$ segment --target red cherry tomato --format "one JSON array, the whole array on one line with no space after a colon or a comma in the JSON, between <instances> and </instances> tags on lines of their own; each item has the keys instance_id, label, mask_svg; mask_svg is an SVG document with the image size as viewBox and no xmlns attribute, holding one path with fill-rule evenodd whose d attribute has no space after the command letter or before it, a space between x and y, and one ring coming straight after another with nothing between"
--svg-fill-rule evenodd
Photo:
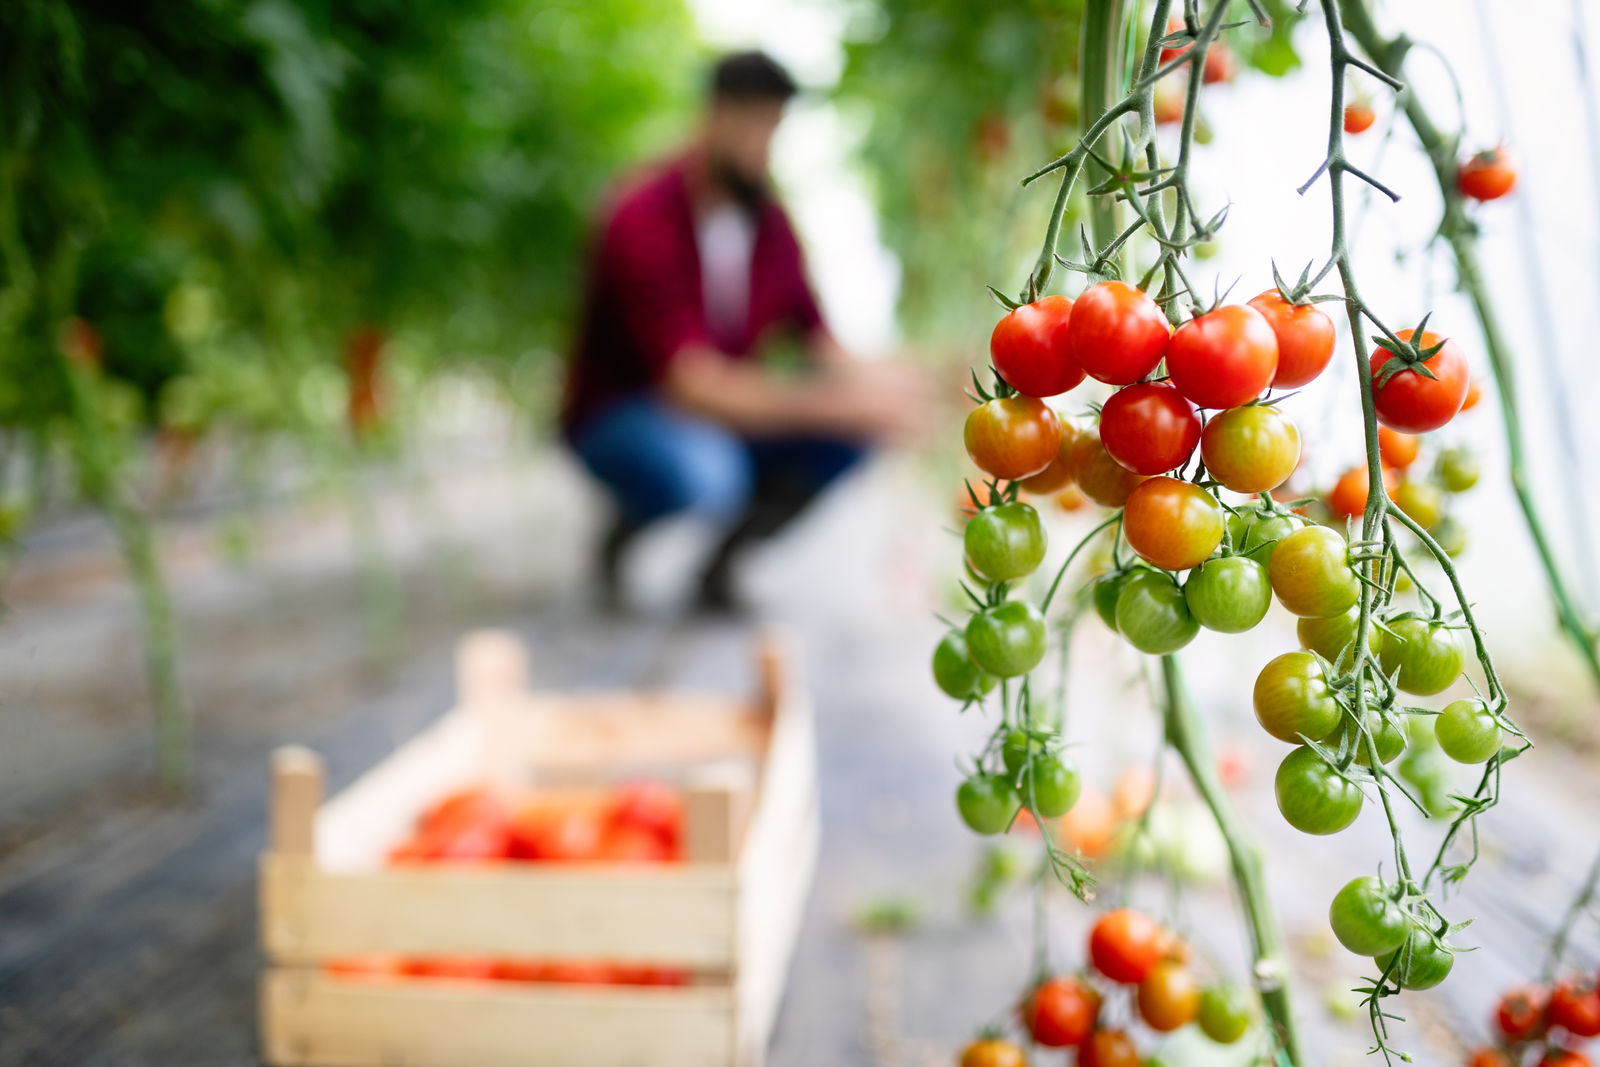
<instances>
[{"instance_id":1,"label":"red cherry tomato","mask_svg":"<svg viewBox=\"0 0 1600 1067\"><path fill-rule=\"evenodd\" d=\"M1268 290L1251 299L1248 303L1266 318L1278 342L1278 367L1271 384L1276 388L1293 388L1305 385L1321 374L1331 360L1336 341L1336 333L1332 318L1313 304L1291 304L1277 290Z\"/></svg>"},{"instance_id":2,"label":"red cherry tomato","mask_svg":"<svg viewBox=\"0 0 1600 1067\"><path fill-rule=\"evenodd\" d=\"M1439 349L1422 364L1434 377L1426 377L1411 368L1402 369L1379 385L1380 372L1394 355L1381 347L1373 352L1369 364L1375 390L1375 402L1379 421L1393 429L1408 433L1423 433L1438 429L1450 421L1462 408L1469 386L1469 376L1465 358L1459 346L1452 340L1425 330L1418 342L1418 347L1425 350L1440 344ZM1407 329L1396 333L1401 340L1410 340L1414 331Z\"/></svg>"},{"instance_id":3,"label":"red cherry tomato","mask_svg":"<svg viewBox=\"0 0 1600 1067\"><path fill-rule=\"evenodd\" d=\"M1167 353L1167 367L1173 385L1191 401L1202 408L1230 408L1245 404L1259 396L1273 381L1278 367L1278 343L1271 325L1258 310L1248 305L1227 305L1186 322L1173 334Z\"/></svg>"},{"instance_id":4,"label":"red cherry tomato","mask_svg":"<svg viewBox=\"0 0 1600 1067\"><path fill-rule=\"evenodd\" d=\"M1092 1031L1100 1009L1101 999L1099 993L1076 977L1062 976L1048 979L1036 986L1020 1008L1024 1024L1035 1042L1046 1047L1058 1048L1080 1045Z\"/></svg>"},{"instance_id":5,"label":"red cherry tomato","mask_svg":"<svg viewBox=\"0 0 1600 1067\"><path fill-rule=\"evenodd\" d=\"M1586 980L1572 980L1559 983L1550 997L1549 1018L1551 1023L1564 1029L1574 1036L1584 1038L1600 1037L1600 993L1593 982Z\"/></svg>"},{"instance_id":6,"label":"red cherry tomato","mask_svg":"<svg viewBox=\"0 0 1600 1067\"><path fill-rule=\"evenodd\" d=\"M1526 1041L1543 1034L1547 1026L1547 1013L1550 1007L1550 991L1542 986L1524 986L1511 989L1503 995L1496 1009L1495 1019L1500 1032L1508 1039L1514 1041Z\"/></svg>"},{"instance_id":7,"label":"red cherry tomato","mask_svg":"<svg viewBox=\"0 0 1600 1067\"><path fill-rule=\"evenodd\" d=\"M1421 441L1416 435L1403 433L1381 425L1378 429L1378 437L1381 462L1387 468L1403 471L1417 459Z\"/></svg>"},{"instance_id":8,"label":"red cherry tomato","mask_svg":"<svg viewBox=\"0 0 1600 1067\"><path fill-rule=\"evenodd\" d=\"M1151 372L1166 354L1171 329L1158 304L1143 291L1119 281L1105 281L1089 287L1075 303L1068 327L1068 350L1072 360L1090 376L1107 384L1124 385L1139 381Z\"/></svg>"},{"instance_id":9,"label":"red cherry tomato","mask_svg":"<svg viewBox=\"0 0 1600 1067\"><path fill-rule=\"evenodd\" d=\"M1129 470L1142 475L1156 475L1172 470L1187 462L1201 438L1201 424L1192 406L1169 382L1151 382L1130 385L1113 394L1106 402L1101 412L1100 435L1105 448L1116 461Z\"/></svg>"},{"instance_id":10,"label":"red cherry tomato","mask_svg":"<svg viewBox=\"0 0 1600 1067\"><path fill-rule=\"evenodd\" d=\"M1552 1047L1546 1050L1538 1062L1538 1067L1592 1067L1591 1060L1582 1054L1570 1049Z\"/></svg>"},{"instance_id":11,"label":"red cherry tomato","mask_svg":"<svg viewBox=\"0 0 1600 1067\"><path fill-rule=\"evenodd\" d=\"M1343 118L1344 131L1349 134L1359 134L1364 132L1372 126L1375 120L1375 114L1370 105L1358 101L1348 104L1345 108Z\"/></svg>"},{"instance_id":12,"label":"red cherry tomato","mask_svg":"<svg viewBox=\"0 0 1600 1067\"><path fill-rule=\"evenodd\" d=\"M1141 557L1158 567L1174 571L1189 569L1206 560L1222 542L1224 521L1221 506L1208 491L1192 483L1161 475L1143 482L1130 493L1124 509L1123 531L1128 543Z\"/></svg>"},{"instance_id":13,"label":"red cherry tomato","mask_svg":"<svg viewBox=\"0 0 1600 1067\"><path fill-rule=\"evenodd\" d=\"M1037 397L1055 396L1072 388L1084 380L1084 372L1067 353L1066 336L1074 301L1064 296L1052 295L1012 310L996 324L990 340L991 361L1001 377L1021 394Z\"/></svg>"},{"instance_id":14,"label":"red cherry tomato","mask_svg":"<svg viewBox=\"0 0 1600 1067\"><path fill-rule=\"evenodd\" d=\"M1142 913L1126 908L1106 913L1097 921L1091 931L1089 949L1091 961L1100 972L1114 981L1126 984L1136 984L1142 981L1165 956L1168 938L1160 925Z\"/></svg>"},{"instance_id":15,"label":"red cherry tomato","mask_svg":"<svg viewBox=\"0 0 1600 1067\"><path fill-rule=\"evenodd\" d=\"M979 468L999 479L1018 479L1040 472L1057 457L1061 433L1059 418L1054 411L1037 398L1022 396L991 399L974 409L967 417L964 428L964 443L969 455Z\"/></svg>"},{"instance_id":16,"label":"red cherry tomato","mask_svg":"<svg viewBox=\"0 0 1600 1067\"><path fill-rule=\"evenodd\" d=\"M1364 513L1369 495L1370 481L1368 470L1365 466L1351 467L1342 474L1325 498L1330 515L1336 519L1345 519L1359 516ZM1381 472L1386 495L1392 493L1397 483L1394 472L1385 467Z\"/></svg>"},{"instance_id":17,"label":"red cherry tomato","mask_svg":"<svg viewBox=\"0 0 1600 1067\"><path fill-rule=\"evenodd\" d=\"M1457 174L1457 187L1464 196L1481 201L1495 200L1506 195L1512 191L1516 183L1516 169L1508 154L1500 146L1475 154L1460 165Z\"/></svg>"},{"instance_id":18,"label":"red cherry tomato","mask_svg":"<svg viewBox=\"0 0 1600 1067\"><path fill-rule=\"evenodd\" d=\"M1134 1042L1123 1031L1101 1030L1092 1034L1079 1049L1077 1062L1079 1067L1140 1067L1142 1059Z\"/></svg>"},{"instance_id":19,"label":"red cherry tomato","mask_svg":"<svg viewBox=\"0 0 1600 1067\"><path fill-rule=\"evenodd\" d=\"M1484 1047L1475 1051L1468 1061L1467 1067L1515 1067L1509 1056L1498 1048Z\"/></svg>"}]
</instances>

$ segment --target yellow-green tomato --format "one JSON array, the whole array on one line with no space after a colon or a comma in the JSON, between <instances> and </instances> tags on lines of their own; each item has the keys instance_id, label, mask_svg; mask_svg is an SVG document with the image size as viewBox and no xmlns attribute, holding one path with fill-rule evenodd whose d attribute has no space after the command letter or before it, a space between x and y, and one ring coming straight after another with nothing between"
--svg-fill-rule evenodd
<instances>
[{"instance_id":1,"label":"yellow-green tomato","mask_svg":"<svg viewBox=\"0 0 1600 1067\"><path fill-rule=\"evenodd\" d=\"M1257 676L1253 692L1253 706L1257 720L1267 732L1279 740L1297 744L1304 738L1321 741L1339 729L1345 715L1329 686L1321 665L1313 655L1303 650L1282 654L1270 661Z\"/></svg>"},{"instance_id":2,"label":"yellow-green tomato","mask_svg":"<svg viewBox=\"0 0 1600 1067\"><path fill-rule=\"evenodd\" d=\"M1451 630L1443 624L1416 617L1403 617L1389 622L1381 645L1380 662L1385 674L1393 676L1398 669L1398 687L1405 692L1421 695L1431 695L1441 692L1456 680L1463 668L1463 653Z\"/></svg>"},{"instance_id":3,"label":"yellow-green tomato","mask_svg":"<svg viewBox=\"0 0 1600 1067\"><path fill-rule=\"evenodd\" d=\"M1345 613L1359 601L1361 583L1347 560L1347 546L1344 538L1337 531L1321 526L1309 526L1294 531L1279 541L1270 558L1269 575L1273 591L1292 614L1303 617L1323 618Z\"/></svg>"},{"instance_id":4,"label":"yellow-green tomato","mask_svg":"<svg viewBox=\"0 0 1600 1067\"><path fill-rule=\"evenodd\" d=\"M1026 503L1014 502L981 509L967 524L963 536L964 549L973 569L991 581L1012 581L1032 573L1043 560L1047 545L1046 535L1036 510Z\"/></svg>"},{"instance_id":5,"label":"yellow-green tomato","mask_svg":"<svg viewBox=\"0 0 1600 1067\"><path fill-rule=\"evenodd\" d=\"M1349 612L1324 618L1302 618L1297 621L1296 631L1302 647L1317 653L1341 671L1348 670L1353 660L1354 643L1359 621L1359 608L1352 608ZM1378 656L1381 647L1382 632L1375 623L1370 623L1368 630L1368 646L1373 656Z\"/></svg>"},{"instance_id":6,"label":"yellow-green tomato","mask_svg":"<svg viewBox=\"0 0 1600 1067\"><path fill-rule=\"evenodd\" d=\"M1435 720L1435 735L1440 748L1446 756L1460 763L1475 764L1486 762L1501 750L1501 728L1484 702L1477 699L1461 699L1448 704Z\"/></svg>"}]
</instances>

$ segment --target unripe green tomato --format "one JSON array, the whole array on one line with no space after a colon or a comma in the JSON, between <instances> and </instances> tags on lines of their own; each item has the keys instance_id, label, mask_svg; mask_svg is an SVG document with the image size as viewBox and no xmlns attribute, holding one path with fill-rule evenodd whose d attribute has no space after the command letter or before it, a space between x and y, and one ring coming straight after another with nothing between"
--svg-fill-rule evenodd
<instances>
[{"instance_id":1,"label":"unripe green tomato","mask_svg":"<svg viewBox=\"0 0 1600 1067\"><path fill-rule=\"evenodd\" d=\"M1361 812L1363 797L1358 787L1343 778L1311 748L1302 746L1291 751L1277 769L1274 782L1275 795L1280 812L1291 826L1305 833L1316 835L1329 835L1347 828Z\"/></svg>"},{"instance_id":2,"label":"unripe green tomato","mask_svg":"<svg viewBox=\"0 0 1600 1067\"><path fill-rule=\"evenodd\" d=\"M1366 717L1366 732L1370 734L1380 762L1385 765L1399 757L1406 747L1406 734L1398 725L1385 719L1377 711L1368 710ZM1352 740L1355 745L1355 757L1358 762L1368 767L1372 765L1366 741L1354 727L1354 720L1347 714L1336 736L1329 742L1342 750L1347 740Z\"/></svg>"},{"instance_id":3,"label":"unripe green tomato","mask_svg":"<svg viewBox=\"0 0 1600 1067\"><path fill-rule=\"evenodd\" d=\"M1466 525L1447 513L1430 529L1430 533L1445 553L1454 559L1464 552L1468 544L1468 533Z\"/></svg>"},{"instance_id":4,"label":"unripe green tomato","mask_svg":"<svg viewBox=\"0 0 1600 1067\"><path fill-rule=\"evenodd\" d=\"M1245 991L1231 984L1219 984L1204 989L1201 998L1198 1019L1199 1028L1211 1040L1224 1045L1236 1043L1248 1030L1252 1017L1252 1000Z\"/></svg>"},{"instance_id":5,"label":"unripe green tomato","mask_svg":"<svg viewBox=\"0 0 1600 1067\"><path fill-rule=\"evenodd\" d=\"M1272 553L1269 563L1269 575L1273 591L1288 610L1297 616L1319 618L1342 614L1359 602L1361 583L1347 560L1348 547L1343 536L1336 531L1323 526L1308 526L1294 531L1282 539Z\"/></svg>"},{"instance_id":6,"label":"unripe green tomato","mask_svg":"<svg viewBox=\"0 0 1600 1067\"><path fill-rule=\"evenodd\" d=\"M1228 556L1208 560L1191 570L1184 586L1185 601L1192 615L1204 627L1222 633L1240 633L1250 630L1262 620L1271 604L1271 588L1265 566L1245 556Z\"/></svg>"},{"instance_id":7,"label":"unripe green tomato","mask_svg":"<svg viewBox=\"0 0 1600 1067\"><path fill-rule=\"evenodd\" d=\"M1334 897L1329 910L1329 923L1335 936L1346 949L1358 955L1376 956L1393 951L1404 944L1412 929L1412 922L1392 897L1388 887L1375 876L1363 876L1350 881Z\"/></svg>"},{"instance_id":8,"label":"unripe green tomato","mask_svg":"<svg viewBox=\"0 0 1600 1067\"><path fill-rule=\"evenodd\" d=\"M1116 616L1116 601L1125 582L1135 571L1121 571L1104 575L1095 580L1092 590L1092 595L1096 611L1106 626L1115 633L1117 629Z\"/></svg>"},{"instance_id":9,"label":"unripe green tomato","mask_svg":"<svg viewBox=\"0 0 1600 1067\"><path fill-rule=\"evenodd\" d=\"M1024 768L1018 783L1018 792L1024 802L1032 801L1041 817L1053 818L1066 814L1075 804L1081 791L1081 776L1074 765L1053 755L1034 756L1030 765Z\"/></svg>"},{"instance_id":10,"label":"unripe green tomato","mask_svg":"<svg viewBox=\"0 0 1600 1067\"><path fill-rule=\"evenodd\" d=\"M1389 632L1385 633L1380 652L1380 663L1385 674L1393 676L1398 667L1398 687L1405 692L1420 695L1431 695L1441 692L1456 680L1463 668L1463 653L1451 630L1442 624L1415 617L1404 617L1387 623Z\"/></svg>"},{"instance_id":11,"label":"unripe green tomato","mask_svg":"<svg viewBox=\"0 0 1600 1067\"><path fill-rule=\"evenodd\" d=\"M1020 729L1014 729L1007 732L1002 742L1001 754L1008 778L1014 781L1025 765L1029 755L1039 756L1047 751L1043 742Z\"/></svg>"},{"instance_id":12,"label":"unripe green tomato","mask_svg":"<svg viewBox=\"0 0 1600 1067\"><path fill-rule=\"evenodd\" d=\"M967 625L966 636L969 652L975 663L984 671L1002 678L1027 674L1043 660L1047 645L1047 633L1043 615L1030 601L1005 601L974 615Z\"/></svg>"},{"instance_id":13,"label":"unripe green tomato","mask_svg":"<svg viewBox=\"0 0 1600 1067\"><path fill-rule=\"evenodd\" d=\"M1304 524L1298 517L1290 514L1266 513L1251 507L1230 514L1227 520L1229 539L1235 553L1249 557L1264 566L1268 564L1278 542Z\"/></svg>"},{"instance_id":14,"label":"unripe green tomato","mask_svg":"<svg viewBox=\"0 0 1600 1067\"><path fill-rule=\"evenodd\" d=\"M1486 762L1501 750L1501 728L1485 703L1477 699L1461 699L1448 704L1435 720L1435 735L1441 750L1452 759L1463 764L1476 764Z\"/></svg>"},{"instance_id":15,"label":"unripe green tomato","mask_svg":"<svg viewBox=\"0 0 1600 1067\"><path fill-rule=\"evenodd\" d=\"M966 779L958 789L956 798L959 813L971 829L980 834L992 835L1002 833L1008 828L1020 809L1021 801L1014 787L1001 776L979 772Z\"/></svg>"},{"instance_id":16,"label":"unripe green tomato","mask_svg":"<svg viewBox=\"0 0 1600 1067\"><path fill-rule=\"evenodd\" d=\"M966 525L963 536L965 553L974 570L992 581L1012 581L1032 573L1043 560L1047 545L1047 538L1036 509L1025 503L1014 502L981 509Z\"/></svg>"},{"instance_id":17,"label":"unripe green tomato","mask_svg":"<svg viewBox=\"0 0 1600 1067\"><path fill-rule=\"evenodd\" d=\"M1344 718L1344 711L1334 696L1321 666L1313 655L1304 651L1294 651L1276 656L1259 673L1253 688L1253 707L1257 720L1267 732L1279 740L1299 744L1304 736L1320 742L1339 729Z\"/></svg>"},{"instance_id":18,"label":"unripe green tomato","mask_svg":"<svg viewBox=\"0 0 1600 1067\"><path fill-rule=\"evenodd\" d=\"M1323 618L1300 618L1297 622L1297 635L1303 647L1316 653L1335 665L1337 670L1347 671L1353 662L1354 641L1359 622L1359 607L1342 614ZM1381 650L1382 632L1375 624L1368 624L1368 646L1372 655L1377 656Z\"/></svg>"},{"instance_id":19,"label":"unripe green tomato","mask_svg":"<svg viewBox=\"0 0 1600 1067\"><path fill-rule=\"evenodd\" d=\"M1432 530L1442 518L1445 501L1444 491L1438 486L1430 482L1407 479L1393 492L1393 501L1399 509L1425 530Z\"/></svg>"},{"instance_id":20,"label":"unripe green tomato","mask_svg":"<svg viewBox=\"0 0 1600 1067\"><path fill-rule=\"evenodd\" d=\"M960 631L951 631L944 636L936 647L932 662L933 674L937 685L947 695L958 700L975 700L991 690L998 681L994 676L983 671L970 658L965 637Z\"/></svg>"},{"instance_id":21,"label":"unripe green tomato","mask_svg":"<svg viewBox=\"0 0 1600 1067\"><path fill-rule=\"evenodd\" d=\"M1447 449L1441 452L1436 462L1435 471L1436 476L1445 490L1452 493L1460 493L1472 489L1480 479L1480 466L1476 454L1465 448L1456 447Z\"/></svg>"},{"instance_id":22,"label":"unripe green tomato","mask_svg":"<svg viewBox=\"0 0 1600 1067\"><path fill-rule=\"evenodd\" d=\"M1119 593L1116 610L1117 630L1139 651L1153 655L1175 652L1189 643L1199 631L1199 624L1189 611L1182 590L1171 575L1157 570L1140 570L1129 577Z\"/></svg>"},{"instance_id":23,"label":"unripe green tomato","mask_svg":"<svg viewBox=\"0 0 1600 1067\"><path fill-rule=\"evenodd\" d=\"M1374 962L1382 971L1386 971L1400 957L1393 976L1404 989L1423 990L1435 987L1447 978L1453 967L1453 953L1438 941L1436 937L1425 928L1413 926L1406 943L1399 948L1376 956Z\"/></svg>"}]
</instances>

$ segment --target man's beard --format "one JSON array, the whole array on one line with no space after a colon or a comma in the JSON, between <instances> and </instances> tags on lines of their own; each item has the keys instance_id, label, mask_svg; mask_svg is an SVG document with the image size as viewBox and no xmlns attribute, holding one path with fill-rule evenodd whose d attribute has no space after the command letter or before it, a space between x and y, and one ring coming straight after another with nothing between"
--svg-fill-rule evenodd
<instances>
[{"instance_id":1,"label":"man's beard","mask_svg":"<svg viewBox=\"0 0 1600 1067\"><path fill-rule=\"evenodd\" d=\"M756 214L769 198L769 186L765 177L751 179L726 160L713 160L712 165L712 176L739 208L752 215Z\"/></svg>"}]
</instances>

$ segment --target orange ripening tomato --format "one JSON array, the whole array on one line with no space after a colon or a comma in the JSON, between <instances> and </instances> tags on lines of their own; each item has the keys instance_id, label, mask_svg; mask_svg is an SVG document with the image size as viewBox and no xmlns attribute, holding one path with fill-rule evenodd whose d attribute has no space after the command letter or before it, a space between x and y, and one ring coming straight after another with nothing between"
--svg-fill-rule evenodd
<instances>
[{"instance_id":1,"label":"orange ripening tomato","mask_svg":"<svg viewBox=\"0 0 1600 1067\"><path fill-rule=\"evenodd\" d=\"M1071 446L1081 431L1069 423L1061 422L1060 427L1060 441L1056 455L1044 469L1021 480L1021 487L1028 492L1043 495L1060 491L1068 487L1073 479L1070 463Z\"/></svg>"},{"instance_id":2,"label":"orange ripening tomato","mask_svg":"<svg viewBox=\"0 0 1600 1067\"><path fill-rule=\"evenodd\" d=\"M1381 461L1385 467L1403 471L1416 461L1420 447L1420 440L1417 435L1404 433L1381 425L1378 429L1378 437Z\"/></svg>"},{"instance_id":3,"label":"orange ripening tomato","mask_svg":"<svg viewBox=\"0 0 1600 1067\"><path fill-rule=\"evenodd\" d=\"M963 1051L958 1067L1027 1067L1027 1058L1022 1049L1012 1042L999 1038L983 1038L969 1044Z\"/></svg>"},{"instance_id":4,"label":"orange ripening tomato","mask_svg":"<svg viewBox=\"0 0 1600 1067\"><path fill-rule=\"evenodd\" d=\"M1374 400L1379 421L1394 429L1413 434L1436 430L1450 421L1462 409L1469 387L1469 373L1460 346L1450 339L1425 330L1416 343L1420 350L1438 349L1421 364L1433 377L1429 378L1408 367L1393 374L1380 384L1383 369L1394 356L1382 347L1375 348L1369 362L1374 388ZM1414 331L1406 328L1395 335L1404 342L1411 339Z\"/></svg>"},{"instance_id":5,"label":"orange ripening tomato","mask_svg":"<svg viewBox=\"0 0 1600 1067\"><path fill-rule=\"evenodd\" d=\"M1116 1030L1100 1030L1093 1033L1079 1049L1077 1062L1079 1067L1140 1067L1143 1060L1135 1044L1126 1033Z\"/></svg>"},{"instance_id":6,"label":"orange ripening tomato","mask_svg":"<svg viewBox=\"0 0 1600 1067\"><path fill-rule=\"evenodd\" d=\"M1538 1061L1538 1067L1593 1067L1590 1059L1581 1053L1565 1048L1552 1047L1547 1049Z\"/></svg>"},{"instance_id":7,"label":"orange ripening tomato","mask_svg":"<svg viewBox=\"0 0 1600 1067\"><path fill-rule=\"evenodd\" d=\"M1481 398L1481 385L1477 377L1469 378L1467 394L1461 408L1462 412L1470 410L1477 406Z\"/></svg>"},{"instance_id":8,"label":"orange ripening tomato","mask_svg":"<svg viewBox=\"0 0 1600 1067\"><path fill-rule=\"evenodd\" d=\"M966 418L963 434L966 451L978 467L995 478L1009 480L1022 478L1042 471L1058 455L1061 432L1059 419L1054 411L1037 398L1021 396L992 399L978 406Z\"/></svg>"},{"instance_id":9,"label":"orange ripening tomato","mask_svg":"<svg viewBox=\"0 0 1600 1067\"><path fill-rule=\"evenodd\" d=\"M1501 198L1512 191L1516 183L1516 170L1514 164L1503 147L1495 147L1475 154L1459 166L1457 174L1457 187L1464 196L1481 201L1487 201Z\"/></svg>"},{"instance_id":10,"label":"orange ripening tomato","mask_svg":"<svg viewBox=\"0 0 1600 1067\"><path fill-rule=\"evenodd\" d=\"M1123 467L1107 451L1098 433L1086 430L1072 441L1068 462L1074 482L1087 498L1105 507L1123 506L1132 490L1145 479Z\"/></svg>"},{"instance_id":11,"label":"orange ripening tomato","mask_svg":"<svg viewBox=\"0 0 1600 1067\"><path fill-rule=\"evenodd\" d=\"M331 959L322 964L322 971L343 978L391 978L409 973L407 960L401 956L389 954L371 954Z\"/></svg>"},{"instance_id":12,"label":"orange ripening tomato","mask_svg":"<svg viewBox=\"0 0 1600 1067\"><path fill-rule=\"evenodd\" d=\"M1345 106L1343 117L1343 123L1344 131L1349 134L1359 134L1364 132L1372 126L1375 120L1375 113L1369 104L1357 100Z\"/></svg>"},{"instance_id":13,"label":"orange ripening tomato","mask_svg":"<svg viewBox=\"0 0 1600 1067\"><path fill-rule=\"evenodd\" d=\"M1160 568L1174 571L1192 568L1207 559L1220 545L1223 534L1222 508L1211 494L1197 485L1162 475L1143 482L1130 493L1124 509L1123 532L1129 544L1140 557Z\"/></svg>"},{"instance_id":14,"label":"orange ripening tomato","mask_svg":"<svg viewBox=\"0 0 1600 1067\"><path fill-rule=\"evenodd\" d=\"M1174 125L1182 122L1186 108L1186 93L1181 87L1183 79L1177 75L1162 80L1156 84L1153 96L1153 107L1155 122L1160 125Z\"/></svg>"},{"instance_id":15,"label":"orange ripening tomato","mask_svg":"<svg viewBox=\"0 0 1600 1067\"><path fill-rule=\"evenodd\" d=\"M1467 1067L1515 1067L1509 1056L1504 1052L1498 1049L1490 1047L1484 1047L1476 1050L1468 1060Z\"/></svg>"},{"instance_id":16,"label":"orange ripening tomato","mask_svg":"<svg viewBox=\"0 0 1600 1067\"><path fill-rule=\"evenodd\" d=\"M1266 290L1247 302L1265 317L1278 342L1278 365L1271 383L1274 388L1295 388L1309 383L1322 373L1332 358L1336 341L1336 332L1332 318L1313 304L1291 304L1276 290Z\"/></svg>"},{"instance_id":17,"label":"orange ripening tomato","mask_svg":"<svg viewBox=\"0 0 1600 1067\"><path fill-rule=\"evenodd\" d=\"M1113 804L1118 816L1125 821L1141 818L1156 798L1156 777L1148 766L1133 766L1124 770L1119 776L1113 790Z\"/></svg>"},{"instance_id":18,"label":"orange ripening tomato","mask_svg":"<svg viewBox=\"0 0 1600 1067\"><path fill-rule=\"evenodd\" d=\"M1137 1003L1141 1017L1151 1029L1164 1033L1180 1029L1198 1016L1202 989L1194 975L1180 963L1164 961L1157 964L1139 984L1137 994Z\"/></svg>"},{"instance_id":19,"label":"orange ripening tomato","mask_svg":"<svg viewBox=\"0 0 1600 1067\"><path fill-rule=\"evenodd\" d=\"M1104 792L1086 784L1081 790L1077 803L1057 820L1055 830L1058 844L1068 851L1074 850L1089 858L1098 858L1107 854L1115 840L1119 822L1113 802Z\"/></svg>"},{"instance_id":20,"label":"orange ripening tomato","mask_svg":"<svg viewBox=\"0 0 1600 1067\"><path fill-rule=\"evenodd\" d=\"M1327 495L1326 502L1330 515L1336 519L1346 519L1359 516L1364 513L1368 499L1370 484L1369 472L1364 466L1357 466L1344 472ZM1386 494L1392 494L1397 482L1393 471L1386 467L1381 471Z\"/></svg>"},{"instance_id":21,"label":"orange ripening tomato","mask_svg":"<svg viewBox=\"0 0 1600 1067\"><path fill-rule=\"evenodd\" d=\"M1056 505L1063 511L1069 513L1081 510L1089 502L1080 488L1075 485L1070 485L1055 496Z\"/></svg>"}]
</instances>

